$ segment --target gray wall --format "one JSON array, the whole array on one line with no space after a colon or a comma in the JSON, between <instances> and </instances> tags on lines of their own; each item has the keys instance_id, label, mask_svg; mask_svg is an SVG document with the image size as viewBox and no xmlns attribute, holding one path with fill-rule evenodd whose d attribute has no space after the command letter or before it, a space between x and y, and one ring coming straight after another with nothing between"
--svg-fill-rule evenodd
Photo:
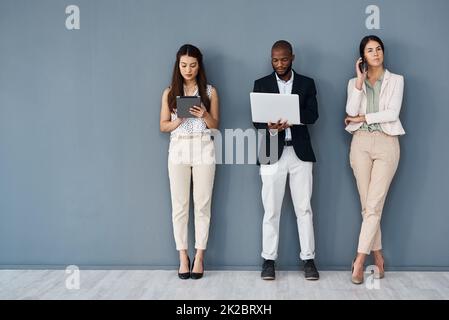
<instances>
[{"instance_id":1,"label":"gray wall","mask_svg":"<svg viewBox=\"0 0 449 320\"><path fill-rule=\"evenodd\" d=\"M386 42L386 65L391 71L404 75L406 80L405 98L401 116L407 135L401 138L401 162L384 210L383 239L387 264L397 269L449 269L448 169L449 151L447 140L449 73L449 46L447 41L449 2L445 0L422 1L410 0L387 1L329 0L314 1L282 0L178 1L96 0L50 1L0 0L0 265L68 265L116 267L120 266L157 268L178 265L172 232L167 167L168 135L159 132L160 97L163 89L168 85L176 51L182 43L191 42L203 49L209 81L218 88L221 100L221 128L251 128L248 94L255 79L271 72L269 56L271 44L280 38L290 40L296 48L295 70L316 79L320 119L310 130L318 161L314 170L315 178L313 203L318 265L322 268L347 268L355 252L361 220L355 182L347 160L350 137L343 128L347 80L353 76L358 43L365 34L376 33ZM206 259L209 268L255 268L260 264L262 207L260 196L261 182L256 165L219 165L217 169L209 247ZM299 247L291 198L287 195L284 202L278 263L285 268L297 266ZM381 8L381 30L366 30L365 7L375 3ZM81 30L67 31L65 7L74 3L81 8Z\"/></svg>"}]
</instances>

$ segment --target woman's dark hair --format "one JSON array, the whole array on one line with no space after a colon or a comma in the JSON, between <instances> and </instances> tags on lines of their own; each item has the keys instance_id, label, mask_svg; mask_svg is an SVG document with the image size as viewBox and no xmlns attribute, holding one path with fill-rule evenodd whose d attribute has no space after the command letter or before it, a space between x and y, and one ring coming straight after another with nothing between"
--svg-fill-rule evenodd
<instances>
[{"instance_id":1,"label":"woman's dark hair","mask_svg":"<svg viewBox=\"0 0 449 320\"><path fill-rule=\"evenodd\" d=\"M203 58L202 54L198 48L190 44L186 44L181 46L176 55L176 61L174 65L172 79L170 89L168 96L168 103L170 111L173 112L176 108L176 96L184 96L184 80L181 74L179 66L180 58L185 55L192 57L197 59L199 68L198 73L196 79L199 94L202 102L207 110L208 112L210 109L210 100L207 94L207 80L203 63Z\"/></svg>"},{"instance_id":2,"label":"woman's dark hair","mask_svg":"<svg viewBox=\"0 0 449 320\"><path fill-rule=\"evenodd\" d=\"M369 41L374 41L380 44L381 47L383 52L385 53L385 50L384 45L381 39L378 37L374 35L368 35L370 36L366 36L361 40L359 48L360 56L364 58L364 52L365 48Z\"/></svg>"}]
</instances>

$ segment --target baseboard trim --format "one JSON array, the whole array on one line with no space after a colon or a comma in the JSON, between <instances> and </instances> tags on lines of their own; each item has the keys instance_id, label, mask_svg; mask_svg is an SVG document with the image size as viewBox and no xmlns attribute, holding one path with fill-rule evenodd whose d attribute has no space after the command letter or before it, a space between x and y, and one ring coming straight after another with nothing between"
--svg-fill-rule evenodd
<instances>
[{"instance_id":1,"label":"baseboard trim","mask_svg":"<svg viewBox=\"0 0 449 320\"><path fill-rule=\"evenodd\" d=\"M171 265L77 265L78 268L82 270L176 270L179 266ZM389 266L385 271L399 271L416 272L420 271L437 272L449 272L449 266ZM64 270L70 265L0 265L0 270ZM260 266L215 266L206 264L206 268L211 271L260 271ZM318 265L319 271L349 271L349 266L322 266ZM277 266L277 270L282 271L293 271L300 270L301 266Z\"/></svg>"}]
</instances>

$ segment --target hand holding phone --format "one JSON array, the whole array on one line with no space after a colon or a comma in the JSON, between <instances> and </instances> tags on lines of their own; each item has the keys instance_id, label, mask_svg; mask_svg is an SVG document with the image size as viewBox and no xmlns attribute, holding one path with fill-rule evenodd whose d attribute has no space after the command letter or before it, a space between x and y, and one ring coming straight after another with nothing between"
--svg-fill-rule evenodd
<instances>
[{"instance_id":1,"label":"hand holding phone","mask_svg":"<svg viewBox=\"0 0 449 320\"><path fill-rule=\"evenodd\" d=\"M361 63L359 64L359 68L362 73L365 73L367 70L367 65L365 60L362 56L361 58Z\"/></svg>"},{"instance_id":2,"label":"hand holding phone","mask_svg":"<svg viewBox=\"0 0 449 320\"><path fill-rule=\"evenodd\" d=\"M363 85L364 80L365 81L367 73L367 66L366 62L364 58L360 57L356 62L356 68L357 78L356 85L355 85L358 90L361 90Z\"/></svg>"},{"instance_id":3,"label":"hand holding phone","mask_svg":"<svg viewBox=\"0 0 449 320\"><path fill-rule=\"evenodd\" d=\"M367 64L364 58L362 57L360 57L357 61L358 68L361 74L365 74L367 71Z\"/></svg>"}]
</instances>

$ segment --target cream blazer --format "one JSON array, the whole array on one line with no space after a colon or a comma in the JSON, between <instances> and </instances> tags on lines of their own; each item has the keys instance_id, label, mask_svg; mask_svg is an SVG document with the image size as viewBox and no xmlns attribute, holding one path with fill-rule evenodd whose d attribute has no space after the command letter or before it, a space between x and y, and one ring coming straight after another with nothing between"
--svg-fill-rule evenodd
<instances>
[{"instance_id":1,"label":"cream blazer","mask_svg":"<svg viewBox=\"0 0 449 320\"><path fill-rule=\"evenodd\" d=\"M367 124L379 123L384 133L394 136L405 134L399 116L402 104L404 84L404 80L403 76L391 73L386 69L382 83L379 100L379 112L366 114L367 103L366 88L365 82L362 86L362 90L358 90L355 86L357 78L351 79L348 84L347 93L346 113L351 116L365 115ZM344 129L351 133L357 130L362 126L363 122L357 123L351 122Z\"/></svg>"}]
</instances>

